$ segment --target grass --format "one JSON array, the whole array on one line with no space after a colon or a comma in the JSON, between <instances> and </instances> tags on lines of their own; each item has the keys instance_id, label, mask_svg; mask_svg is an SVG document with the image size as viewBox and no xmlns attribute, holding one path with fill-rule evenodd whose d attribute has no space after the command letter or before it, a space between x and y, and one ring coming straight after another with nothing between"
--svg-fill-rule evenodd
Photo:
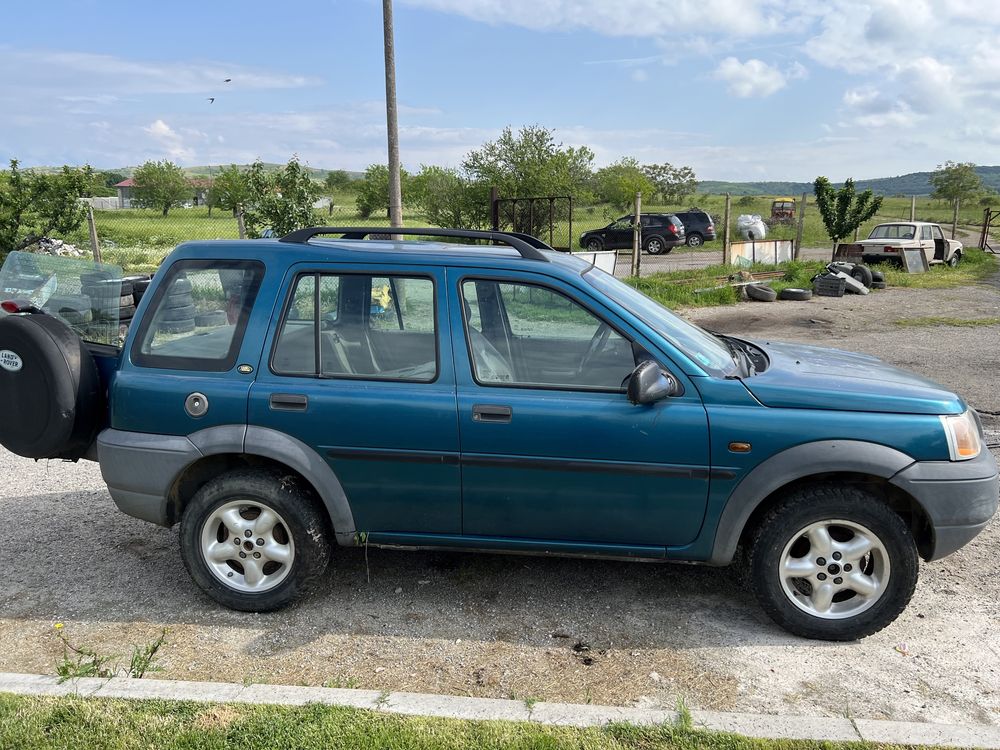
<instances>
[{"instance_id":1,"label":"grass","mask_svg":"<svg viewBox=\"0 0 1000 750\"><path fill-rule=\"evenodd\" d=\"M793 750L870 748L881 747L865 743L757 740L736 735L698 731L685 721L672 726L640 727L620 724L597 728L555 727L522 722L473 721L401 716L374 711L315 705L296 707L258 706L162 701L133 701L71 697L30 697L0 693L0 746L28 750L71 748L78 750L120 750L144 748L223 750L229 748L248 750L295 747L299 750L410 748L445 750L524 748L590 750L651 750L658 748L721 750Z\"/></svg>"},{"instance_id":2,"label":"grass","mask_svg":"<svg viewBox=\"0 0 1000 750\"><path fill-rule=\"evenodd\" d=\"M905 318L894 320L895 325L903 327L935 327L939 326L962 327L975 327L1000 325L1000 317L995 317L968 319L940 316L924 316L926 317Z\"/></svg>"},{"instance_id":3,"label":"grass","mask_svg":"<svg viewBox=\"0 0 1000 750\"><path fill-rule=\"evenodd\" d=\"M884 274L888 286L915 288L948 288L976 283L984 280L997 273L1000 268L997 263L997 256L975 248L969 248L964 251L960 264L955 269L941 264L932 266L929 271L921 274L911 274L894 265L883 265L878 267Z\"/></svg>"}]
</instances>

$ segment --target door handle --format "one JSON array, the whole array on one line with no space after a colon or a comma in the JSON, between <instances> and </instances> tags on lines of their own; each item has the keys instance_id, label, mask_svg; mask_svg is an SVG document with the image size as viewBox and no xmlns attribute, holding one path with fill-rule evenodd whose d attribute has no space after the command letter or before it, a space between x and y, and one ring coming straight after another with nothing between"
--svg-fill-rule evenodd
<instances>
[{"instance_id":1,"label":"door handle","mask_svg":"<svg viewBox=\"0 0 1000 750\"><path fill-rule=\"evenodd\" d=\"M478 404L473 406L473 421L478 422L501 423L510 423L512 419L512 410L511 406Z\"/></svg>"},{"instance_id":2,"label":"door handle","mask_svg":"<svg viewBox=\"0 0 1000 750\"><path fill-rule=\"evenodd\" d=\"M272 410L295 411L305 411L308 407L308 396L301 394L291 394L275 393L270 396L269 401L269 405Z\"/></svg>"}]
</instances>

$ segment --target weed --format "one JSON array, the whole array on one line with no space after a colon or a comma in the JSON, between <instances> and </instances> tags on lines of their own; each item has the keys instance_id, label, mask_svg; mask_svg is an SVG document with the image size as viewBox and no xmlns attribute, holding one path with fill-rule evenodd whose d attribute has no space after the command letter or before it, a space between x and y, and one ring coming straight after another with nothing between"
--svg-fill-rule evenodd
<instances>
[{"instance_id":1,"label":"weed","mask_svg":"<svg viewBox=\"0 0 1000 750\"><path fill-rule=\"evenodd\" d=\"M522 701L525 707L529 714L533 711L534 706L541 700L535 697L527 697Z\"/></svg>"},{"instance_id":2,"label":"weed","mask_svg":"<svg viewBox=\"0 0 1000 750\"><path fill-rule=\"evenodd\" d=\"M383 689L380 693L375 702L375 705L380 708L388 705L389 701L390 692Z\"/></svg>"},{"instance_id":3,"label":"weed","mask_svg":"<svg viewBox=\"0 0 1000 750\"><path fill-rule=\"evenodd\" d=\"M325 681L322 683L322 687L326 688L347 689L357 689L360 685L360 681L353 677L344 678L339 676Z\"/></svg>"},{"instance_id":4,"label":"weed","mask_svg":"<svg viewBox=\"0 0 1000 750\"><path fill-rule=\"evenodd\" d=\"M134 646L130 664L126 676L138 679L142 678L147 672L154 672L161 671L161 667L153 663L159 650L165 641L167 629L163 629L155 640L143 646Z\"/></svg>"},{"instance_id":5,"label":"weed","mask_svg":"<svg viewBox=\"0 0 1000 750\"><path fill-rule=\"evenodd\" d=\"M676 703L676 713L677 711L676 727L681 730L687 732L693 730L693 719L690 711L683 696L678 696Z\"/></svg>"},{"instance_id":6,"label":"weed","mask_svg":"<svg viewBox=\"0 0 1000 750\"><path fill-rule=\"evenodd\" d=\"M149 672L159 671L160 667L154 665L155 657L166 640L166 629L162 630L156 639L143 646L134 646L129 666L124 670L117 661L119 656L115 654L102 655L91 647L73 644L64 633L63 623L56 623L54 627L56 634L63 646L63 656L56 666L56 673L59 678L58 682L62 683L68 680L88 677L107 678L121 676L139 679Z\"/></svg>"}]
</instances>

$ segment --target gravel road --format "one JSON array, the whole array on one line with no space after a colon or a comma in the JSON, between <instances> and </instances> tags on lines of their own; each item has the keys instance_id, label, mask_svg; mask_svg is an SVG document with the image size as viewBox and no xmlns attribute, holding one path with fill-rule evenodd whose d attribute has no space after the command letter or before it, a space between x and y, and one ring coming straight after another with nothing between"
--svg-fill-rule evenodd
<instances>
[{"instance_id":1,"label":"gravel road","mask_svg":"<svg viewBox=\"0 0 1000 750\"><path fill-rule=\"evenodd\" d=\"M256 681L673 708L679 695L695 708L776 713L1000 724L1000 522L995 522L969 546L943 561L922 566L920 583L909 609L888 629L859 643L833 644L806 641L787 634L768 621L730 569L577 560L352 549L338 551L330 570L308 599L288 610L263 616L223 610L198 592L185 573L178 554L176 531L156 528L116 512L94 464L37 463L0 453L0 513L5 521L0 553L0 670L52 673L63 651L52 624L62 622L68 639L105 653L124 654L168 629L159 660L163 678ZM706 309L689 316L714 329L863 350L955 386L977 408L1000 415L1000 327L899 327L895 319L939 315L973 318L999 315L1000 294L994 285L932 291L894 289L869 296ZM988 416L993 437L1000 435L1000 417Z\"/></svg>"}]
</instances>

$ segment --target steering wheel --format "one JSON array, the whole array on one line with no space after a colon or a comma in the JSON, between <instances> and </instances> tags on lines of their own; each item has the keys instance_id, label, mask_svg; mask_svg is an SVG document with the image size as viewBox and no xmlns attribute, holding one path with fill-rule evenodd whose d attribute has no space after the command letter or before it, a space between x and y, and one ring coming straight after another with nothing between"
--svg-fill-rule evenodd
<instances>
[{"instance_id":1,"label":"steering wheel","mask_svg":"<svg viewBox=\"0 0 1000 750\"><path fill-rule=\"evenodd\" d=\"M607 323L602 322L594 334L587 349L580 362L578 373L583 373L594 358L603 348L609 339L612 329Z\"/></svg>"}]
</instances>

